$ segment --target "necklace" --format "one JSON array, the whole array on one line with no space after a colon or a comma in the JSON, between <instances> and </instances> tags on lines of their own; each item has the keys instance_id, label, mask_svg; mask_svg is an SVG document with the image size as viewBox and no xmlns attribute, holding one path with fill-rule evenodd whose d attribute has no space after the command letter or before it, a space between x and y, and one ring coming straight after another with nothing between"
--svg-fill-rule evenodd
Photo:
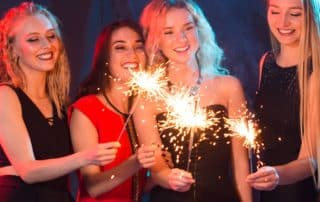
<instances>
[{"instance_id":1,"label":"necklace","mask_svg":"<svg viewBox=\"0 0 320 202\"><path fill-rule=\"evenodd\" d=\"M104 97L106 101L111 107L111 108L121 115L126 117L127 115L128 117L128 114L121 111L114 105L112 103L109 99L104 91L103 90L102 94Z\"/></svg>"}]
</instances>

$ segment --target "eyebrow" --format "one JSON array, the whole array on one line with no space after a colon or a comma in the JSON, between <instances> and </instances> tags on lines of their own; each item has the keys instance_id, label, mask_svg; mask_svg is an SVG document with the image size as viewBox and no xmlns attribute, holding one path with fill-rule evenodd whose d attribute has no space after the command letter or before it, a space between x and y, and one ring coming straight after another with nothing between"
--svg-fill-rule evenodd
<instances>
[{"instance_id":1,"label":"eyebrow","mask_svg":"<svg viewBox=\"0 0 320 202\"><path fill-rule=\"evenodd\" d=\"M113 45L117 43L126 43L126 41L122 40L119 40L115 41L111 44ZM134 41L137 43L143 43L143 40L141 39L139 39Z\"/></svg>"},{"instance_id":2,"label":"eyebrow","mask_svg":"<svg viewBox=\"0 0 320 202\"><path fill-rule=\"evenodd\" d=\"M37 35L40 33L36 32L30 32L32 33L28 33L27 36L33 35ZM45 32L49 32L54 31L55 33L55 29L53 28L51 29L49 29Z\"/></svg>"},{"instance_id":3,"label":"eyebrow","mask_svg":"<svg viewBox=\"0 0 320 202\"><path fill-rule=\"evenodd\" d=\"M298 9L302 10L302 7L300 6L291 6L293 7L289 7L289 9ZM268 5L271 7L279 8L279 6L275 5Z\"/></svg>"},{"instance_id":4,"label":"eyebrow","mask_svg":"<svg viewBox=\"0 0 320 202\"><path fill-rule=\"evenodd\" d=\"M194 23L195 22L190 22L192 21L185 23L183 26L193 25ZM167 29L172 29L174 27L167 27L163 28L164 30Z\"/></svg>"}]
</instances>

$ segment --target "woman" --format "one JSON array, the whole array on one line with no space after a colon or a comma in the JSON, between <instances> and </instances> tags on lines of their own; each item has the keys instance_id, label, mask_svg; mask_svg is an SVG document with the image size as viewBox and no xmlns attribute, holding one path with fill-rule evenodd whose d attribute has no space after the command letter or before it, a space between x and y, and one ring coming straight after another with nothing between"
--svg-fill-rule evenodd
<instances>
[{"instance_id":1,"label":"woman","mask_svg":"<svg viewBox=\"0 0 320 202\"><path fill-rule=\"evenodd\" d=\"M154 155L155 146L142 146L138 149L138 143L133 122L129 119L128 125L123 125L130 116L129 115L133 100L133 97L128 97L125 92L130 90L127 83L131 77L130 71L136 71L145 66L146 61L146 57L144 49L144 42L141 28L133 22L125 20L113 23L105 27L97 39L92 70L88 77L82 85L80 89L79 98L70 108L71 117L70 121L70 125L72 141L75 151L83 151L101 142L119 141L122 145L114 162L102 167L91 165L81 168L80 189L77 200L83 202L104 201L125 202L140 201L143 183L144 172L138 172L142 167L146 168L152 166L155 160ZM125 131L122 131L123 127L127 127Z\"/></svg>"},{"instance_id":2,"label":"woman","mask_svg":"<svg viewBox=\"0 0 320 202\"><path fill-rule=\"evenodd\" d=\"M0 90L0 193L1 201L8 201L12 202L19 201L41 202L60 201L73 201L68 190L68 173L88 164L104 165L113 161L114 157L119 146L119 142L112 142L98 145L84 151L72 154L70 138L64 109L69 88L69 70L68 61L57 22L50 12L39 5L32 3L23 3L18 6L9 10L0 21L0 79L1 83Z\"/></svg>"},{"instance_id":3,"label":"woman","mask_svg":"<svg viewBox=\"0 0 320 202\"><path fill-rule=\"evenodd\" d=\"M226 131L223 120L227 117L236 118L240 116L238 112L245 101L241 86L238 80L230 76L222 75L226 70L219 65L223 54L221 49L216 44L214 34L208 22L198 5L192 1L153 0L144 8L141 18L141 22L145 35L148 54L153 64L160 62L166 65L167 76L169 80L167 90L170 95L170 89L188 88L193 89L189 93L198 96L201 108L217 113L218 123L204 131L197 131L194 137L204 133L207 139L201 142L195 137L195 147L191 154L191 162L188 171L188 141L184 141L176 147L175 142L171 142L172 138L177 136L178 131L172 128L164 129L160 134L157 124L166 121L166 107L163 101L158 102L145 100L140 103L144 106L138 108L134 116L141 143L145 145L158 144L163 144L171 154L176 168L170 169L160 157L160 152L156 152L156 163L151 169L153 177L158 186L151 191L151 201L199 201L203 202L215 200L220 201L251 201L251 190L244 181L248 170L248 161L246 153L239 139L231 138L224 138ZM180 151L175 150L181 146L185 148ZM189 140L190 134L184 139Z\"/></svg>"},{"instance_id":4,"label":"woman","mask_svg":"<svg viewBox=\"0 0 320 202\"><path fill-rule=\"evenodd\" d=\"M260 89L257 96L257 102L258 116L264 127L262 135L267 143L265 146L265 162L268 166L262 168L247 178L248 182L257 189L264 190L275 189L270 192L262 192L262 201L281 201L285 200L296 201L316 201L316 191L311 176L313 168L309 160L310 155L315 156L315 147L311 150L306 146L311 145L316 142L314 138L317 133L312 131L317 131L318 123L319 97L317 92L318 81L317 77L320 62L319 57L320 49L318 45L320 41L319 27L320 27L319 11L320 5L319 1L307 0L286 0L282 1L268 0L268 21L274 44L274 51L265 57L262 72ZM301 147L300 132L305 135L303 138L304 143ZM281 184L292 184L288 186L280 186L274 189L278 183ZM311 75L310 86L308 86L310 73ZM300 110L299 109L299 97L301 97ZM300 94L299 91L298 81L300 81ZM280 77L282 81L275 83ZM288 164L285 166L277 166L275 165ZM300 130L300 122L303 124ZM292 161L298 158L301 160ZM298 181L303 179L303 181L296 183Z\"/></svg>"}]
</instances>

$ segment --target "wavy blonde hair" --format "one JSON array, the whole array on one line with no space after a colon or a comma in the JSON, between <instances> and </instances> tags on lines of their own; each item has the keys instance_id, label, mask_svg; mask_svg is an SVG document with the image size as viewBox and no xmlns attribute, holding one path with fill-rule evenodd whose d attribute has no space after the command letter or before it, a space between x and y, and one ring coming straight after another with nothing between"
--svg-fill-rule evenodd
<instances>
[{"instance_id":1,"label":"wavy blonde hair","mask_svg":"<svg viewBox=\"0 0 320 202\"><path fill-rule=\"evenodd\" d=\"M64 45L62 41L61 35L56 17L45 8L37 4L30 2L22 2L19 6L9 9L0 22L0 82L12 84L14 86L20 88L25 88L27 84L25 76L18 64L18 58L13 53L13 43L16 37L10 34L11 29L16 19L34 15L41 14L47 17L54 27L60 44L59 55L54 69L47 74L46 81L46 89L49 96L57 108L59 118L63 117L63 107L67 104L70 82L70 74L69 63Z\"/></svg>"},{"instance_id":2,"label":"wavy blonde hair","mask_svg":"<svg viewBox=\"0 0 320 202\"><path fill-rule=\"evenodd\" d=\"M223 57L223 50L217 45L214 32L200 7L192 0L153 0L144 8L140 18L140 23L144 31L145 38L146 42L146 49L149 56L149 61L152 63L164 63L167 59L161 52L159 49L159 45L162 32L161 28L164 23L165 16L168 11L172 8L183 8L189 11L193 18L198 32L199 38L199 42L200 46L196 54L200 69L202 75L218 75L225 74L229 71L221 66L221 61Z\"/></svg>"}]
</instances>

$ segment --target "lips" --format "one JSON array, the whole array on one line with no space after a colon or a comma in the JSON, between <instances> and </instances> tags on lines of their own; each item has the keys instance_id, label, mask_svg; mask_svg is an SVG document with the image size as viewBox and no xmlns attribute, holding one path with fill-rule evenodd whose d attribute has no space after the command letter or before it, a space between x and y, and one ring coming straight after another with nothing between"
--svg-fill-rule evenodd
<instances>
[{"instance_id":1,"label":"lips","mask_svg":"<svg viewBox=\"0 0 320 202\"><path fill-rule=\"evenodd\" d=\"M295 29L282 29L278 28L278 32L282 35L289 35L295 32Z\"/></svg>"},{"instance_id":2,"label":"lips","mask_svg":"<svg viewBox=\"0 0 320 202\"><path fill-rule=\"evenodd\" d=\"M188 51L190 47L188 44L187 46L179 47L172 49L176 52L181 53Z\"/></svg>"},{"instance_id":3,"label":"lips","mask_svg":"<svg viewBox=\"0 0 320 202\"><path fill-rule=\"evenodd\" d=\"M135 62L125 62L127 63L123 63L122 66L123 67L126 69L130 69L133 70L134 69L138 69L139 65L139 63Z\"/></svg>"},{"instance_id":4,"label":"lips","mask_svg":"<svg viewBox=\"0 0 320 202\"><path fill-rule=\"evenodd\" d=\"M41 60L52 60L53 58L53 52L52 51L43 53L37 55L37 58Z\"/></svg>"}]
</instances>

